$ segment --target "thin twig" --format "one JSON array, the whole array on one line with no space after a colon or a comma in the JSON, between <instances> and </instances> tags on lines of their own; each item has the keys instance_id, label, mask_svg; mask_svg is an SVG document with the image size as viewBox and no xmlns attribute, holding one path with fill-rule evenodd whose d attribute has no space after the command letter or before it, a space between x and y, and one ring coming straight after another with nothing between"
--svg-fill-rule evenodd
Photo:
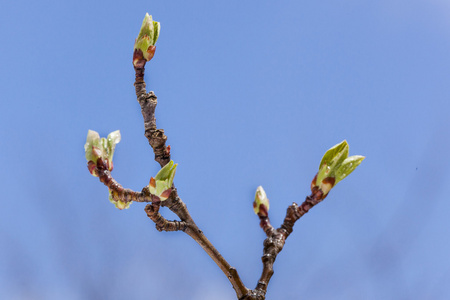
<instances>
[{"instance_id":1,"label":"thin twig","mask_svg":"<svg viewBox=\"0 0 450 300\"><path fill-rule=\"evenodd\" d=\"M102 164L102 160L100 157L97 162L97 166L96 170L99 177L99 180L107 186L111 192L111 195L115 201L130 202L134 201L137 202L151 202L151 195L147 192L148 188L144 187L141 192L137 192L130 189L123 188L123 186L119 183L112 177L111 172Z\"/></svg>"},{"instance_id":2,"label":"thin twig","mask_svg":"<svg viewBox=\"0 0 450 300\"><path fill-rule=\"evenodd\" d=\"M187 226L186 222L182 221L169 221L164 218L159 212L160 205L160 201L158 200L159 201L154 201L150 204L148 204L145 208L145 210L148 216L155 224L158 231L185 231L187 227Z\"/></svg>"},{"instance_id":3,"label":"thin twig","mask_svg":"<svg viewBox=\"0 0 450 300\"><path fill-rule=\"evenodd\" d=\"M278 229L274 230L269 221L261 219L261 226L265 231L268 237L264 240L264 247L262 259L263 267L262 274L254 291L252 296L245 299L265 299L265 296L269 282L274 272L273 265L277 256L282 250L285 244L286 239L293 231L293 227L296 221L310 210L314 206L322 201L324 198L320 190L313 190L313 192L299 207L295 202L290 206L288 207L285 218L282 225Z\"/></svg>"},{"instance_id":4,"label":"thin twig","mask_svg":"<svg viewBox=\"0 0 450 300\"><path fill-rule=\"evenodd\" d=\"M183 226L183 231L193 238L214 261L228 278L234 289L239 300L249 293L249 289L245 287L235 268L231 267L229 264L207 238L194 222L185 204L179 197L174 185L171 194L167 200L161 202L161 206L166 206L181 219L181 224L159 221L162 217L159 213L159 205L152 203L152 205L147 205L146 211L149 216L157 225L158 230L167 228L171 229L177 226ZM145 62L138 62L135 66L135 72L136 76L135 85L137 99L141 107L141 111L144 119L145 135L155 154L155 159L163 168L170 160L170 146L165 145L167 138L162 129L157 129L156 124L155 111L157 103L157 98L153 92L146 93L146 85L144 80L145 66Z\"/></svg>"}]
</instances>

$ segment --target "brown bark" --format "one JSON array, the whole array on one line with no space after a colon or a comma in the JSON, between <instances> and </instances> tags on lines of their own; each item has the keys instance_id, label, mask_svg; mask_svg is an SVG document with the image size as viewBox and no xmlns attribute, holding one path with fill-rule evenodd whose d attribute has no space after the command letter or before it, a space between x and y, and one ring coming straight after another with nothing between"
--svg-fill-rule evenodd
<instances>
[{"instance_id":1,"label":"brown bark","mask_svg":"<svg viewBox=\"0 0 450 300\"><path fill-rule=\"evenodd\" d=\"M263 269L262 274L254 291L256 298L247 298L250 299L265 299L265 295L267 291L268 284L271 278L274 273L273 266L277 256L282 250L288 237L293 231L293 227L296 221L306 213L314 206L323 200L322 193L316 189L311 195L307 197L305 201L299 206L295 202L287 208L286 216L283 223L276 231L271 225L268 217L260 217L261 221L261 225L267 236L264 242L263 256L262 257Z\"/></svg>"},{"instance_id":2,"label":"brown bark","mask_svg":"<svg viewBox=\"0 0 450 300\"><path fill-rule=\"evenodd\" d=\"M249 292L241 280L235 268L231 267L229 264L207 238L194 222L185 204L179 197L176 188L173 186L172 192L169 198L161 203L161 206L166 206L180 218L182 226L182 230L195 240L220 268L227 277L235 290L237 297L240 298ZM145 63L138 62L134 67L136 76L135 85L137 99L141 107L141 111L144 119L145 135L155 155L155 159L162 167L170 161L170 146L165 145L167 138L164 133L164 129L157 129L156 124L155 111L157 103L157 98L153 92L146 93L146 85L143 78L145 71ZM160 217L159 210L159 206L152 205L146 206L146 212L153 221L158 221ZM176 227L175 223L168 223L160 221L156 229L161 230L167 228L171 229Z\"/></svg>"}]
</instances>

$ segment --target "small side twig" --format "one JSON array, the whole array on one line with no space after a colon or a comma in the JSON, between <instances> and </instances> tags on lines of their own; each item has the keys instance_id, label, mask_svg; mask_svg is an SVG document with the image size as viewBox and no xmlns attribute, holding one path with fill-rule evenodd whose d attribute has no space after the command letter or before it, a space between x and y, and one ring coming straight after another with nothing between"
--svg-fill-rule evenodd
<instances>
[{"instance_id":1,"label":"small side twig","mask_svg":"<svg viewBox=\"0 0 450 300\"><path fill-rule=\"evenodd\" d=\"M260 218L260 226L266 234L269 237L273 235L275 230L275 228L271 225L270 220L268 216L259 216Z\"/></svg>"},{"instance_id":2,"label":"small side twig","mask_svg":"<svg viewBox=\"0 0 450 300\"><path fill-rule=\"evenodd\" d=\"M106 185L110 189L111 195L116 201L129 202L135 201L136 202L152 202L151 195L147 191L149 190L145 186L141 192L137 192L130 189L123 188L123 186L115 180L112 176L110 171L106 167L103 163L101 158L98 158L96 170L100 181Z\"/></svg>"},{"instance_id":3,"label":"small side twig","mask_svg":"<svg viewBox=\"0 0 450 300\"><path fill-rule=\"evenodd\" d=\"M293 227L296 221L309 211L314 206L322 201L324 197L321 191L316 188L311 195L307 197L305 201L299 206L295 202L288 207L285 218L282 225L276 231L270 224L269 219L260 217L261 221L261 226L267 234L267 237L264 241L264 246L262 259L263 267L262 274L255 289L250 297L251 298L243 298L248 300L252 299L259 300L265 299L265 296L269 282L274 272L273 265L277 256L283 249L286 239L293 231Z\"/></svg>"},{"instance_id":4,"label":"small side twig","mask_svg":"<svg viewBox=\"0 0 450 300\"><path fill-rule=\"evenodd\" d=\"M185 231L187 227L187 226L186 222L182 221L169 221L164 218L159 212L160 204L161 203L159 199L158 199L149 204L145 207L145 210L148 216L155 224L158 231Z\"/></svg>"}]
</instances>

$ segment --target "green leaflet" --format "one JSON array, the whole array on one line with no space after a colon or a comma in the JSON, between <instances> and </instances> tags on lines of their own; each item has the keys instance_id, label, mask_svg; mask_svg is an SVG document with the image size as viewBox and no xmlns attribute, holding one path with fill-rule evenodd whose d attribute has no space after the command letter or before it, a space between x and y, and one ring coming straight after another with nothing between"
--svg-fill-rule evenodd
<instances>
[{"instance_id":1,"label":"green leaflet","mask_svg":"<svg viewBox=\"0 0 450 300\"><path fill-rule=\"evenodd\" d=\"M340 143L327 150L322 159L320 164L315 186L319 187L323 191L326 196L330 189L356 169L357 166L364 160L364 156L357 155L348 157L349 151L349 146L346 140L345 140ZM324 182L325 179L335 179L333 180L327 180L327 182Z\"/></svg>"},{"instance_id":2,"label":"green leaflet","mask_svg":"<svg viewBox=\"0 0 450 300\"><path fill-rule=\"evenodd\" d=\"M340 143L327 150L322 159L320 164L318 173L317 182L322 182L322 180L328 177L335 177L335 172L340 165L348 156L349 150L349 146L346 140L345 140Z\"/></svg>"},{"instance_id":3,"label":"green leaflet","mask_svg":"<svg viewBox=\"0 0 450 300\"><path fill-rule=\"evenodd\" d=\"M336 178L335 184L336 184L347 176L355 170L357 166L359 166L361 163L365 158L364 156L357 155L346 158L340 166L335 172L335 180Z\"/></svg>"}]
</instances>

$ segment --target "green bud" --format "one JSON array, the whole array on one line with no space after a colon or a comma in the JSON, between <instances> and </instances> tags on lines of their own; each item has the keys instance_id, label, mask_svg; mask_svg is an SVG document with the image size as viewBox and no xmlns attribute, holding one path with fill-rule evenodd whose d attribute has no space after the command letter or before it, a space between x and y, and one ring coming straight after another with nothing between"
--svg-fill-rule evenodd
<instances>
[{"instance_id":1,"label":"green bud","mask_svg":"<svg viewBox=\"0 0 450 300\"><path fill-rule=\"evenodd\" d=\"M106 141L106 149L108 161L108 168L111 172L113 168L113 156L115 149L116 144L120 142L121 138L121 135L119 130L112 132L107 136Z\"/></svg>"},{"instance_id":2,"label":"green bud","mask_svg":"<svg viewBox=\"0 0 450 300\"><path fill-rule=\"evenodd\" d=\"M90 130L88 130L88 133L84 147L85 151L85 155L88 162L92 160L95 164L96 163L98 157L92 153L93 151L93 146L99 144L100 138L98 132Z\"/></svg>"},{"instance_id":3,"label":"green bud","mask_svg":"<svg viewBox=\"0 0 450 300\"><path fill-rule=\"evenodd\" d=\"M120 201L121 200L116 201L113 197L111 190L109 192L109 201L114 204L116 208L121 209L119 210L127 209L129 208L132 202L133 201L128 202Z\"/></svg>"},{"instance_id":4,"label":"green bud","mask_svg":"<svg viewBox=\"0 0 450 300\"><path fill-rule=\"evenodd\" d=\"M152 20L152 16L147 13L144 19L138 36L135 41L134 48L133 64L136 65L137 61L141 59L145 59L146 61L150 61L154 55L155 51L155 47L154 46L159 36L160 30L160 23Z\"/></svg>"},{"instance_id":5,"label":"green bud","mask_svg":"<svg viewBox=\"0 0 450 300\"><path fill-rule=\"evenodd\" d=\"M270 206L269 201L264 190L262 186L258 186L258 187L255 194L255 199L253 203L253 207L254 211L258 216L262 216L267 217Z\"/></svg>"},{"instance_id":6,"label":"green bud","mask_svg":"<svg viewBox=\"0 0 450 300\"><path fill-rule=\"evenodd\" d=\"M115 145L120 142L121 136L119 130L113 132L109 134L107 138L100 138L99 134L95 131L89 130L88 133L85 146L84 145L86 158L88 163L88 167L92 175L96 177L95 165L96 167L98 159L102 159L103 163L105 163L108 170L112 171L113 167L113 163L112 161L115 148Z\"/></svg>"},{"instance_id":7,"label":"green bud","mask_svg":"<svg viewBox=\"0 0 450 300\"><path fill-rule=\"evenodd\" d=\"M169 197L172 190L173 180L175 175L176 169L178 164L175 164L172 160L162 168L160 170L155 177L156 178L151 177L149 185L149 190L152 195L159 197L161 201L165 200Z\"/></svg>"},{"instance_id":8,"label":"green bud","mask_svg":"<svg viewBox=\"0 0 450 300\"><path fill-rule=\"evenodd\" d=\"M332 147L326 152L321 161L318 172L312 183L311 188L318 187L323 193L325 197L331 189L339 182L355 170L365 157L358 155L348 157L349 150L349 146L346 140Z\"/></svg>"}]
</instances>

